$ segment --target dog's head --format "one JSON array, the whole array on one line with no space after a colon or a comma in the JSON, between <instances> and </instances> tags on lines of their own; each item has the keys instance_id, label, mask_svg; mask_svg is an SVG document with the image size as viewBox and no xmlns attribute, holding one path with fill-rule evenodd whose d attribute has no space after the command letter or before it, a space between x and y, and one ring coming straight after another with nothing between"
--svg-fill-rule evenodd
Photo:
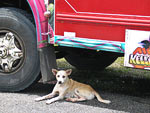
<instances>
[{"instance_id":1,"label":"dog's head","mask_svg":"<svg viewBox=\"0 0 150 113\"><path fill-rule=\"evenodd\" d=\"M61 70L59 71L55 69L52 69L53 74L55 75L57 80L58 84L62 84L66 82L66 80L70 79L67 77L71 74L72 70L72 69L65 70Z\"/></svg>"}]
</instances>

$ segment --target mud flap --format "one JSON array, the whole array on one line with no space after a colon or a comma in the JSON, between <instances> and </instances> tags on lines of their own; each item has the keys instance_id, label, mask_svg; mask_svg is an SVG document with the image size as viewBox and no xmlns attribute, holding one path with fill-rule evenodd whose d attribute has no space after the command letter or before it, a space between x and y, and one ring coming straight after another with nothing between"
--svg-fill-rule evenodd
<instances>
[{"instance_id":1,"label":"mud flap","mask_svg":"<svg viewBox=\"0 0 150 113\"><path fill-rule=\"evenodd\" d=\"M45 83L49 81L55 80L55 77L52 72L52 68L56 68L55 69L57 68L56 59L55 51L53 45L48 45L50 46L44 47L39 49L40 59L40 65L42 77L43 83Z\"/></svg>"}]
</instances>

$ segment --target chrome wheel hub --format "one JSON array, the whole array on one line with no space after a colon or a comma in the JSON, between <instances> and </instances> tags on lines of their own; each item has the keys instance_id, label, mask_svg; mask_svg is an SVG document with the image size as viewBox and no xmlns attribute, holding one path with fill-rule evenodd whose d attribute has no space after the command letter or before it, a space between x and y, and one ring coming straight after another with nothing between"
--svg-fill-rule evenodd
<instances>
[{"instance_id":1,"label":"chrome wheel hub","mask_svg":"<svg viewBox=\"0 0 150 113\"><path fill-rule=\"evenodd\" d=\"M15 63L17 60L22 58L23 56L23 51L19 48L16 46L15 42L15 38L14 34L10 32L6 32L3 36L0 37L0 61L1 71L4 72L12 72L13 68L14 61Z\"/></svg>"},{"instance_id":2,"label":"chrome wheel hub","mask_svg":"<svg viewBox=\"0 0 150 113\"><path fill-rule=\"evenodd\" d=\"M8 54L7 48L4 46L0 46L0 58L5 58Z\"/></svg>"}]
</instances>

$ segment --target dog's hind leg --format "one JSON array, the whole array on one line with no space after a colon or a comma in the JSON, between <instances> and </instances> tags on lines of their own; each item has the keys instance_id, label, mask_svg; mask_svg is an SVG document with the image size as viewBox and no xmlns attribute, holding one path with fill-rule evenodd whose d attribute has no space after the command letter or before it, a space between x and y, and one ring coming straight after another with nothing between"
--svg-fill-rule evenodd
<instances>
[{"instance_id":1,"label":"dog's hind leg","mask_svg":"<svg viewBox=\"0 0 150 113\"><path fill-rule=\"evenodd\" d=\"M76 102L79 101L83 101L88 100L83 97L79 97L81 98L67 98L66 101Z\"/></svg>"},{"instance_id":2,"label":"dog's hind leg","mask_svg":"<svg viewBox=\"0 0 150 113\"><path fill-rule=\"evenodd\" d=\"M35 99L35 101L40 101L48 99L54 97L57 93L58 92L53 92L49 94Z\"/></svg>"}]
</instances>

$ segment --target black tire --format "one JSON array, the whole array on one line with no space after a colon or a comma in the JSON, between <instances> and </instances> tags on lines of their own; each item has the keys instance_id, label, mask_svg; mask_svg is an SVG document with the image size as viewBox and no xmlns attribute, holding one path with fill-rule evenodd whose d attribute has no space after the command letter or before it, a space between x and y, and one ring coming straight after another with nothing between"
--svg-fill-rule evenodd
<instances>
[{"instance_id":1,"label":"black tire","mask_svg":"<svg viewBox=\"0 0 150 113\"><path fill-rule=\"evenodd\" d=\"M70 63L73 66L80 70L102 70L104 69L115 61L118 57L118 56L112 54L114 53L104 52L99 52L88 50L80 50L71 52L66 56L65 57L66 61Z\"/></svg>"},{"instance_id":2,"label":"black tire","mask_svg":"<svg viewBox=\"0 0 150 113\"><path fill-rule=\"evenodd\" d=\"M3 71L3 70L0 66L0 91L19 91L23 90L28 87L36 81L39 76L40 70L39 56L38 53L37 49L36 32L35 28L33 24L25 15L26 12L23 11L19 9L11 8L0 8L0 38L3 37L2 35L8 32L9 32L13 33L15 37L15 41L16 41L20 48L23 53L23 57L20 58L14 66L17 66L15 67L12 66L12 68L15 68L10 71L8 72Z\"/></svg>"}]
</instances>

